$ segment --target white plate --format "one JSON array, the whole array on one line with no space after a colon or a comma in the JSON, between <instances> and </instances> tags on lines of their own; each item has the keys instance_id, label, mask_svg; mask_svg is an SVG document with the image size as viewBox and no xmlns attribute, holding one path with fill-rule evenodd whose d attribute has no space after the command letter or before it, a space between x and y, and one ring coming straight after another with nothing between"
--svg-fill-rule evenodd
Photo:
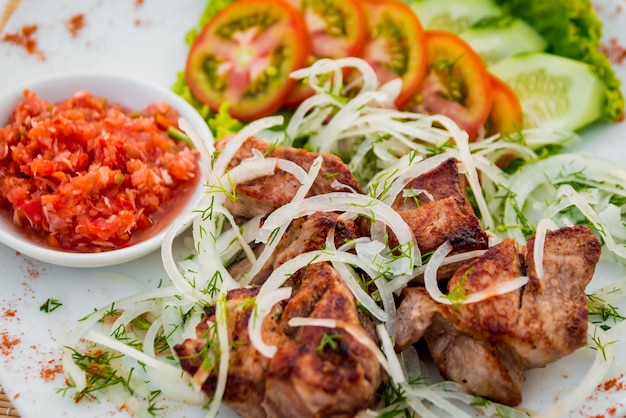
<instances>
[{"instance_id":1,"label":"white plate","mask_svg":"<svg viewBox=\"0 0 626 418\"><path fill-rule=\"evenodd\" d=\"M0 383L24 418L47 416L81 417L90 416L127 416L110 404L75 404L71 399L55 393L63 384L62 376L54 370L60 366L61 345L81 317L116 299L156 285L166 277L158 251L136 261L106 268L84 269L65 268L31 260L0 244L0 373ZM80 2L69 0L24 0L2 33L15 32L25 24L38 24L38 46L47 57L44 62L7 43L0 43L0 92L31 79L70 70L94 70L118 72L143 78L169 88L185 61L186 47L184 40L187 29L194 25L205 4L204 0L147 0L141 1L119 0L84 0ZM529 372L524 391L524 406L534 410L544 410L576 384L584 372L583 362L589 355L589 351L582 351L546 368ZM593 156L605 156L617 161L626 161L626 124L595 127L585 133L586 140L578 150ZM571 412L573 417L612 416L626 416L626 392L600 389L578 410ZM626 46L626 12L619 13L625 4L620 0L596 0L596 9L605 23L605 40L616 37ZM624 276L624 271L601 264L591 286L596 287L606 281ZM203 409L171 404L164 412L168 416L204 417ZM84 13L86 25L77 37L71 37L65 22L78 13ZM38 308L49 298L59 299L64 306L46 315ZM617 364L626 363L626 349L617 346ZM615 66L621 78L626 81L626 63ZM6 341L16 341L14 348L6 348ZM0 9L7 0L0 0ZM219 416L234 416L229 413Z\"/></svg>"}]
</instances>

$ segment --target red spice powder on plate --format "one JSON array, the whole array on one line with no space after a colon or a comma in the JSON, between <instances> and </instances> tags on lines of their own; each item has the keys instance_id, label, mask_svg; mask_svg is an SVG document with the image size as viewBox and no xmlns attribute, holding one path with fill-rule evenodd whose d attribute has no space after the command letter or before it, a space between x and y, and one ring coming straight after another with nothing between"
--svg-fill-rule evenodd
<instances>
[{"instance_id":1,"label":"red spice powder on plate","mask_svg":"<svg viewBox=\"0 0 626 418\"><path fill-rule=\"evenodd\" d=\"M619 38L614 37L609 40L608 44L601 45L601 50L604 55L606 55L609 60L612 64L619 65L623 63L626 59L626 48L619 43Z\"/></svg>"},{"instance_id":2,"label":"red spice powder on plate","mask_svg":"<svg viewBox=\"0 0 626 418\"><path fill-rule=\"evenodd\" d=\"M0 209L28 236L37 243L59 249L76 252L98 252L124 247L149 236L162 228L162 221L176 212L177 204L184 203L193 191L199 178L198 153L183 141L174 141L167 133L168 128L176 124L179 116L177 111L165 102L153 103L142 110L136 111L83 91L59 103L50 103L38 97L34 92L26 90L5 127L0 129Z\"/></svg>"},{"instance_id":3,"label":"red spice powder on plate","mask_svg":"<svg viewBox=\"0 0 626 418\"><path fill-rule=\"evenodd\" d=\"M1 41L13 44L22 47L28 54L37 56L41 61L45 61L45 54L38 48L38 44L35 35L39 26L32 24L30 25L24 25L18 32L5 34L1 39Z\"/></svg>"},{"instance_id":4,"label":"red spice powder on plate","mask_svg":"<svg viewBox=\"0 0 626 418\"><path fill-rule=\"evenodd\" d=\"M63 368L62 364L54 364L57 362L54 360L49 360L47 364L42 366L40 370L40 378L46 382L53 381L57 375L63 373Z\"/></svg>"},{"instance_id":5,"label":"red spice powder on plate","mask_svg":"<svg viewBox=\"0 0 626 418\"><path fill-rule=\"evenodd\" d=\"M82 29L84 28L85 24L85 18L84 14L77 14L73 16L66 22L66 26L72 37L77 37Z\"/></svg>"},{"instance_id":6,"label":"red spice powder on plate","mask_svg":"<svg viewBox=\"0 0 626 418\"><path fill-rule=\"evenodd\" d=\"M610 379L600 384L598 388L606 392L611 391L622 391L626 389L626 382L624 382L624 376L622 373L620 376Z\"/></svg>"},{"instance_id":7,"label":"red spice powder on plate","mask_svg":"<svg viewBox=\"0 0 626 418\"><path fill-rule=\"evenodd\" d=\"M1 331L0 340L0 353L5 356L9 356L17 345L21 343L21 339L11 337L7 331Z\"/></svg>"},{"instance_id":8,"label":"red spice powder on plate","mask_svg":"<svg viewBox=\"0 0 626 418\"><path fill-rule=\"evenodd\" d=\"M3 312L3 317L15 317L16 315L16 310L12 309L4 309Z\"/></svg>"}]
</instances>

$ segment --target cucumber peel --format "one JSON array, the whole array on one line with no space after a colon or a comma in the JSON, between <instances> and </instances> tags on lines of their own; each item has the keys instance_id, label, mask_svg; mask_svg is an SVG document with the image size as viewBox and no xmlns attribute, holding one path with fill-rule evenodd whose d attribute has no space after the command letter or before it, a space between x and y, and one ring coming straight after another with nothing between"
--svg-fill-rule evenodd
<instances>
[{"instance_id":1,"label":"cucumber peel","mask_svg":"<svg viewBox=\"0 0 626 418\"><path fill-rule=\"evenodd\" d=\"M485 17L490 16L498 16L502 15L502 9L491 0L413 0L408 2L417 15L425 29L434 30L443 30L455 33L459 33Z\"/></svg>"},{"instance_id":2,"label":"cucumber peel","mask_svg":"<svg viewBox=\"0 0 626 418\"><path fill-rule=\"evenodd\" d=\"M485 65L489 66L505 58L519 53L544 51L547 47L547 43L539 33L531 26L521 19L510 16L492 17L484 19L459 34L459 36L469 43L472 47L481 57Z\"/></svg>"}]
</instances>

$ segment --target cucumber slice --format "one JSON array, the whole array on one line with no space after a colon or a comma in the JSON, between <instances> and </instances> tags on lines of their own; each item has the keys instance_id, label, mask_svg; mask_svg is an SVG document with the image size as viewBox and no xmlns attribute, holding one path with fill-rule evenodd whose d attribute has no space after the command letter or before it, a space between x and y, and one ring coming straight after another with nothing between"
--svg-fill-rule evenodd
<instances>
[{"instance_id":1,"label":"cucumber slice","mask_svg":"<svg viewBox=\"0 0 626 418\"><path fill-rule=\"evenodd\" d=\"M539 127L576 131L599 119L602 115L606 87L590 65L566 58L541 52L516 55L502 60L490 67L490 71L509 85L515 92L520 100L524 116L524 126L528 128Z\"/></svg>"},{"instance_id":2,"label":"cucumber slice","mask_svg":"<svg viewBox=\"0 0 626 418\"><path fill-rule=\"evenodd\" d=\"M537 52L544 51L547 46L547 42L543 38L534 28L522 20L511 16L491 18L482 20L477 24L460 33L459 36L469 43L473 48L481 57L486 66L490 66L503 59L516 54L524 52Z\"/></svg>"},{"instance_id":3,"label":"cucumber slice","mask_svg":"<svg viewBox=\"0 0 626 418\"><path fill-rule=\"evenodd\" d=\"M434 30L444 30L449 32L458 33L468 28L475 23L488 16L498 16L502 15L502 9L492 0L413 0L410 4L425 29Z\"/></svg>"}]
</instances>

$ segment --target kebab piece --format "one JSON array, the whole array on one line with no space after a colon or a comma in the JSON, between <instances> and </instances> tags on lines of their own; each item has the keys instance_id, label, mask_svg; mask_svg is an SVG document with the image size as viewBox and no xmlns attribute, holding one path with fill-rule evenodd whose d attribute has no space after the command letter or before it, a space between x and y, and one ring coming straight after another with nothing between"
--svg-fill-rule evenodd
<instances>
[{"instance_id":1,"label":"kebab piece","mask_svg":"<svg viewBox=\"0 0 626 418\"><path fill-rule=\"evenodd\" d=\"M457 270L448 283L447 289L462 294L468 294L486 289L497 283L528 275L529 281L525 287L472 304L446 305L436 303L423 287L406 288L397 314L396 345L398 351L424 338L434 361L444 378L458 382L470 393L509 405L518 405L522 399L522 386L525 370L544 366L569 354L587 343L588 310L586 304L585 288L591 279L600 256L601 244L589 228L584 226L574 226L548 232L545 238L542 261L543 277L538 276L534 256L535 237L530 238L525 248L512 239L508 239L489 249L485 254Z\"/></svg>"},{"instance_id":2,"label":"kebab piece","mask_svg":"<svg viewBox=\"0 0 626 418\"><path fill-rule=\"evenodd\" d=\"M262 337L265 342L279 347L272 358L263 357L254 347L248 333L248 324L253 313L254 301L258 288L234 289L227 294L227 318L230 347L230 360L223 402L243 417L350 417L373 404L384 374L375 356L369 349L344 330L309 326L293 328L288 325L290 319L297 317L334 319L360 329L376 342L373 320L358 309L352 294L339 274L327 263L316 263L306 267L289 280L294 290L293 296L285 303L275 305L262 324ZM209 397L216 392L218 354L213 351L215 314L214 309L208 309L206 317L196 328L197 336L175 347L182 368L193 376L196 382ZM331 345L324 342L331 338Z\"/></svg>"},{"instance_id":3,"label":"kebab piece","mask_svg":"<svg viewBox=\"0 0 626 418\"><path fill-rule=\"evenodd\" d=\"M323 159L322 166L318 175L307 196L316 195L339 191L348 191L361 192L361 186L349 169L337 156L330 154L320 154L297 148L283 147L273 147L270 143L250 136L236 152L229 165L229 170L238 165L245 159L253 157L255 151L269 157L281 158L293 162L308 172L316 158L321 155ZM273 175L259 177L243 183L238 183L236 189L236 199L227 201L225 205L234 217L238 219L250 219L259 215L263 216L284 205L291 201L301 186L300 182L295 176L278 168ZM216 143L216 151L221 152L229 141L228 137Z\"/></svg>"}]
</instances>

